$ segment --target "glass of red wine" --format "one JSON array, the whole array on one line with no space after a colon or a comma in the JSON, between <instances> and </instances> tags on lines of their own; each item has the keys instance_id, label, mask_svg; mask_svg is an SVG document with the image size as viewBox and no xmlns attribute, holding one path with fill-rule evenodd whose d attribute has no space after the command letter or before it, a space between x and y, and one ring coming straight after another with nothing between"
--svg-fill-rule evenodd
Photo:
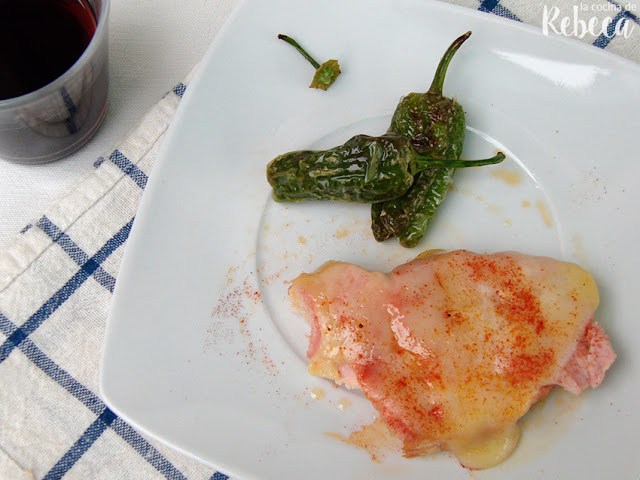
<instances>
[{"instance_id":1,"label":"glass of red wine","mask_svg":"<svg viewBox=\"0 0 640 480\"><path fill-rule=\"evenodd\" d=\"M104 117L108 102L108 28L109 0L0 0L0 159L21 163L44 163L62 158L76 151L96 132Z\"/></svg>"}]
</instances>

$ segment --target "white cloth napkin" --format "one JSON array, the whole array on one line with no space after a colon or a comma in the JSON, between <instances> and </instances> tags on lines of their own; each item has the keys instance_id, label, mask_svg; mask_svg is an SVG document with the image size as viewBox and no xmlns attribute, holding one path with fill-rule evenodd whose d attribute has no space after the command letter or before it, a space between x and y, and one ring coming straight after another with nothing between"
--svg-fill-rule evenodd
<instances>
[{"instance_id":1,"label":"white cloth napkin","mask_svg":"<svg viewBox=\"0 0 640 480\"><path fill-rule=\"evenodd\" d=\"M98 395L98 373L104 332L111 298L125 243L159 146L191 75L160 101L142 120L139 126L108 155L96 159L95 169L23 231L0 255L0 479L76 478L81 479L134 479L159 478L182 479L223 479L227 477L144 437L110 411Z\"/></svg>"},{"instance_id":2,"label":"white cloth napkin","mask_svg":"<svg viewBox=\"0 0 640 480\"><path fill-rule=\"evenodd\" d=\"M190 80L189 76L164 97L117 147L95 161L95 169L24 229L0 254L0 479L223 479L228 477L140 434L112 412L99 397L98 376L104 332L112 295L127 238L164 134ZM454 3L545 28L545 18L573 17L575 7L580 19L598 18L600 25L607 16L613 19L610 29L600 33L584 32L582 40L640 63L640 26L635 3L600 0L580 2L557 0L553 3L521 2L506 0L461 0ZM560 20L546 24L547 29L559 28ZM628 27L616 34L615 24Z\"/></svg>"}]
</instances>

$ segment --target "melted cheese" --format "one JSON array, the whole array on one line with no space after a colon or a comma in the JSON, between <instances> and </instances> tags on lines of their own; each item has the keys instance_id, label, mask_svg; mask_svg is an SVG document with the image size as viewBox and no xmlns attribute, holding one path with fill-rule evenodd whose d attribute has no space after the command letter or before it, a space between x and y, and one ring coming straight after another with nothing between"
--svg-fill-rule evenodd
<instances>
[{"instance_id":1,"label":"melted cheese","mask_svg":"<svg viewBox=\"0 0 640 480\"><path fill-rule=\"evenodd\" d=\"M546 394L573 353L598 304L597 288L590 274L575 264L510 252L483 256L465 250L446 253L431 252L386 274L368 271L351 264L330 262L313 274L303 274L294 281L290 289L291 303L311 321L313 342L309 350L309 372L364 391L393 433L402 441L405 456L425 455L442 449L451 451L469 468L485 468L506 459L517 443L518 433L517 422L537 400Z\"/></svg>"},{"instance_id":2,"label":"melted cheese","mask_svg":"<svg viewBox=\"0 0 640 480\"><path fill-rule=\"evenodd\" d=\"M485 469L496 465L508 458L516 447L520 437L520 427L516 424L510 424L503 430L490 434L482 435L477 439L470 441L463 441L461 445L450 447L463 466L472 469Z\"/></svg>"}]
</instances>

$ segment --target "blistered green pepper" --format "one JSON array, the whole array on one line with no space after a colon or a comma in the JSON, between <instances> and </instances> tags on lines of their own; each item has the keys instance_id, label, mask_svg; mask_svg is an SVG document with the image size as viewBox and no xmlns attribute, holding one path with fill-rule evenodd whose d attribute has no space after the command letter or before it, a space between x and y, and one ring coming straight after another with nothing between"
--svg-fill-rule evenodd
<instances>
[{"instance_id":1,"label":"blistered green pepper","mask_svg":"<svg viewBox=\"0 0 640 480\"><path fill-rule=\"evenodd\" d=\"M352 202L380 202L396 198L405 194L412 185L416 174L424 170L449 165L459 168L479 166L498 163L504 159L504 155L500 154L488 159L476 160L452 160L435 155L427 156L417 154L412 146L409 137L392 134L386 134L381 136L356 135L342 145L326 150L303 150L286 153L275 158L267 165L267 180L273 189L272 194L275 200L281 202L291 202L309 200L332 200Z\"/></svg>"},{"instance_id":2,"label":"blistered green pepper","mask_svg":"<svg viewBox=\"0 0 640 480\"><path fill-rule=\"evenodd\" d=\"M443 85L448 66L454 55L471 33L467 32L455 40L447 50L438 64L431 86L426 93L411 93L402 99L393 115L389 131L410 138L414 150L423 155L459 160L462 152L465 133L465 116L462 106L453 99L443 96ZM445 167L428 169L417 175L412 186L404 196L371 206L372 228L376 240L382 241L394 236L398 238L401 245L408 247L414 247L423 236L438 208L444 199L453 182L455 167L453 163Z\"/></svg>"},{"instance_id":3,"label":"blistered green pepper","mask_svg":"<svg viewBox=\"0 0 640 480\"><path fill-rule=\"evenodd\" d=\"M321 65L313 58L293 39L287 35L279 34L278 38L288 43L298 50L312 65L316 70L315 74L309 88L314 88L326 90L333 84L341 72L338 60L332 59L328 60Z\"/></svg>"}]
</instances>

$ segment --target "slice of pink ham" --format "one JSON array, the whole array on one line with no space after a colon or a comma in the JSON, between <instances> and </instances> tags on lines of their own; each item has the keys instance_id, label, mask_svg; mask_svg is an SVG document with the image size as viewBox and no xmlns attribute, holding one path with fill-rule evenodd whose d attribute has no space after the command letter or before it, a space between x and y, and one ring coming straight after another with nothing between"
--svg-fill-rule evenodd
<instances>
[{"instance_id":1,"label":"slice of pink ham","mask_svg":"<svg viewBox=\"0 0 640 480\"><path fill-rule=\"evenodd\" d=\"M554 385L559 385L574 393L599 385L616 356L601 326L592 320L599 301L595 282L589 273L572 263L508 252L485 255L462 250L418 258L387 273L368 271L352 264L331 261L312 274L302 274L292 282L289 292L292 306L312 324L308 353L310 373L331 379L350 388L360 388L378 411L389 428L402 442L405 456L425 455L441 450L456 450L494 432L508 431Z\"/></svg>"},{"instance_id":2,"label":"slice of pink ham","mask_svg":"<svg viewBox=\"0 0 640 480\"><path fill-rule=\"evenodd\" d=\"M586 328L584 334L578 343L574 354L564 366L555 383L576 395L588 387L596 388L603 381L605 373L614 362L616 357L610 341L603 329L597 322L590 322Z\"/></svg>"}]
</instances>

